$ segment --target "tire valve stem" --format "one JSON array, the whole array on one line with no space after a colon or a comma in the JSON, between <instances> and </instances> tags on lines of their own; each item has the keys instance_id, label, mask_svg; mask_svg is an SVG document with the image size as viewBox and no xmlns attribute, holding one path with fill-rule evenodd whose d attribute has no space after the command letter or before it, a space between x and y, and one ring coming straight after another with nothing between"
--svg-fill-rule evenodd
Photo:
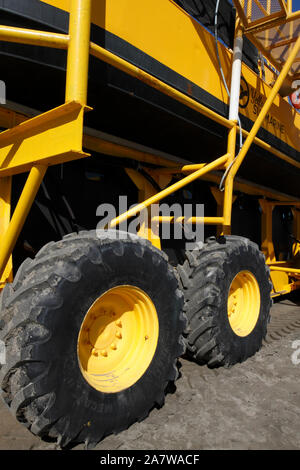
<instances>
[{"instance_id":1,"label":"tire valve stem","mask_svg":"<svg viewBox=\"0 0 300 470\"><path fill-rule=\"evenodd\" d=\"M149 338L149 336L147 335L145 335L145 340L146 342Z\"/></svg>"}]
</instances>

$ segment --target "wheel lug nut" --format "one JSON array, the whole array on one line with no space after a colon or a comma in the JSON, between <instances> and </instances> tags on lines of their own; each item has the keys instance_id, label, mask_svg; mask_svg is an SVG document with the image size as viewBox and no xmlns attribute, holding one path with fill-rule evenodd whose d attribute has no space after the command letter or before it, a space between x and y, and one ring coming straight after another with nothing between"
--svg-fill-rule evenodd
<instances>
[{"instance_id":1,"label":"wheel lug nut","mask_svg":"<svg viewBox=\"0 0 300 470\"><path fill-rule=\"evenodd\" d=\"M117 325L120 329L122 327L122 323L121 320L119 320L116 322L116 327Z\"/></svg>"},{"instance_id":2,"label":"wheel lug nut","mask_svg":"<svg viewBox=\"0 0 300 470\"><path fill-rule=\"evenodd\" d=\"M117 332L116 335L116 336L118 339L122 339L122 333L121 332Z\"/></svg>"},{"instance_id":3,"label":"wheel lug nut","mask_svg":"<svg viewBox=\"0 0 300 470\"><path fill-rule=\"evenodd\" d=\"M117 348L116 344L114 343L112 343L110 347L111 347L112 350L116 350Z\"/></svg>"},{"instance_id":4,"label":"wheel lug nut","mask_svg":"<svg viewBox=\"0 0 300 470\"><path fill-rule=\"evenodd\" d=\"M106 356L108 355L106 350L101 350L100 354L104 357L108 357Z\"/></svg>"},{"instance_id":5,"label":"wheel lug nut","mask_svg":"<svg viewBox=\"0 0 300 470\"><path fill-rule=\"evenodd\" d=\"M98 357L98 351L94 348L93 347L92 354L93 356Z\"/></svg>"}]
</instances>

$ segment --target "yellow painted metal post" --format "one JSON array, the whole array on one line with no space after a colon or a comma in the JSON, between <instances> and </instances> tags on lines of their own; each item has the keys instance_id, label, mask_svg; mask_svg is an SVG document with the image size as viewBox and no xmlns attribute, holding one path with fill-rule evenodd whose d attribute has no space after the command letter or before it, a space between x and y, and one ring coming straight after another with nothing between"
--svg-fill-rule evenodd
<instances>
[{"instance_id":1,"label":"yellow painted metal post","mask_svg":"<svg viewBox=\"0 0 300 470\"><path fill-rule=\"evenodd\" d=\"M233 199L233 178L230 177L230 169L233 165L236 157L236 143L239 113L240 90L242 63L243 39L243 32L238 15L236 19L234 46L231 75L231 87L230 96L229 119L234 122L233 127L229 130L228 137L227 151L229 155L229 157L226 168L228 175L225 181L223 214L224 222L222 232L223 235L231 235L231 219ZM252 2L248 2L248 13L251 15Z\"/></svg>"},{"instance_id":2,"label":"yellow painted metal post","mask_svg":"<svg viewBox=\"0 0 300 470\"><path fill-rule=\"evenodd\" d=\"M66 102L75 101L85 105L87 101L88 75L89 60L90 40L91 16L91 10L92 0L72 0L71 5L69 25L69 41L67 66L66 89Z\"/></svg>"},{"instance_id":3,"label":"yellow painted metal post","mask_svg":"<svg viewBox=\"0 0 300 470\"><path fill-rule=\"evenodd\" d=\"M273 222L272 217L274 205L269 203L265 200L261 199L259 202L262 210L262 241L261 248L266 258L266 263L271 263L276 261L274 248L273 241Z\"/></svg>"},{"instance_id":4,"label":"yellow painted metal post","mask_svg":"<svg viewBox=\"0 0 300 470\"><path fill-rule=\"evenodd\" d=\"M25 221L41 183L45 174L47 167L40 165L39 166L33 167L30 172L23 190L18 202L11 220L1 240L0 253L0 277L1 277L6 266Z\"/></svg>"},{"instance_id":5,"label":"yellow painted metal post","mask_svg":"<svg viewBox=\"0 0 300 470\"><path fill-rule=\"evenodd\" d=\"M10 221L11 205L11 191L12 177L4 177L0 179L0 247L2 244L2 239L8 227ZM12 282L12 257L10 257L2 275L0 279L0 289L4 286L6 282Z\"/></svg>"},{"instance_id":6,"label":"yellow painted metal post","mask_svg":"<svg viewBox=\"0 0 300 470\"><path fill-rule=\"evenodd\" d=\"M143 220L139 229L138 235L149 240L156 248L161 249L161 243L159 235L159 223L157 222L154 223L151 219L151 215L159 215L159 213L156 214L152 205L146 209L147 213L146 218L148 220ZM157 192L153 186L146 180L146 178L137 171L132 169L125 169L128 175L137 187L139 192L139 203L140 203L156 194Z\"/></svg>"},{"instance_id":7,"label":"yellow painted metal post","mask_svg":"<svg viewBox=\"0 0 300 470\"><path fill-rule=\"evenodd\" d=\"M224 197L223 214L224 222L222 232L223 235L231 235L231 219L233 199L233 178L230 178L230 172L225 181ZM228 140L228 154L230 155L226 166L228 167L233 164L235 158L236 146L237 126L237 122L234 127L229 131Z\"/></svg>"},{"instance_id":8,"label":"yellow painted metal post","mask_svg":"<svg viewBox=\"0 0 300 470\"><path fill-rule=\"evenodd\" d=\"M297 241L300 241L300 208L293 208L294 222L294 229L295 239L293 246L293 257L299 257L300 253L300 243Z\"/></svg>"}]
</instances>

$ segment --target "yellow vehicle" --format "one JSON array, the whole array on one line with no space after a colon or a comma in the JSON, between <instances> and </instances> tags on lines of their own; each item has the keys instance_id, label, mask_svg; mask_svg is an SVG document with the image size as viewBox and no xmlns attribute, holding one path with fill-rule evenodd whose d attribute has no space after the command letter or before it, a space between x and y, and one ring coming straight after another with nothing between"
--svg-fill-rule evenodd
<instances>
[{"instance_id":1,"label":"yellow vehicle","mask_svg":"<svg viewBox=\"0 0 300 470\"><path fill-rule=\"evenodd\" d=\"M145 418L153 407L162 405L170 382L177 380L177 359L184 354L209 367L230 366L247 359L260 349L267 330L272 299L300 288L300 138L300 116L294 96L300 86L300 15L289 0L234 0L233 4L226 0L17 0L11 3L0 0L1 19L0 34L1 91L6 87L6 103L0 106L0 312L0 339L7 356L0 369L1 396L19 421L38 437L55 440L62 447L84 441L89 449L110 433L116 433ZM196 240L193 250L185 249L185 240L165 240L160 234L166 224L187 224L193 228L204 225L205 243ZM161 201L179 206L205 204L205 215L180 216L151 211ZM117 204L122 194L133 207L120 211L104 227L96 229L100 203ZM136 226L136 233L124 232L122 226L144 211L147 218Z\"/></svg>"}]
</instances>

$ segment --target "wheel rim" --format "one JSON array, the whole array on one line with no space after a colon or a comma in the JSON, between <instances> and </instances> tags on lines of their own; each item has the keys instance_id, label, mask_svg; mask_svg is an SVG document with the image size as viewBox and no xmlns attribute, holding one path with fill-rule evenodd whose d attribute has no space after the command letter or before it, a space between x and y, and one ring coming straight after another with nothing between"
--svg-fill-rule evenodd
<instances>
[{"instance_id":1,"label":"wheel rim","mask_svg":"<svg viewBox=\"0 0 300 470\"><path fill-rule=\"evenodd\" d=\"M228 303L228 317L230 325L235 334L242 337L248 336L252 332L256 325L259 316L260 308L260 292L258 282L252 273L248 271L240 271L235 277L232 282L229 290Z\"/></svg>"},{"instance_id":2,"label":"wheel rim","mask_svg":"<svg viewBox=\"0 0 300 470\"><path fill-rule=\"evenodd\" d=\"M147 294L139 288L132 286L118 286L107 291L95 301L86 314L79 333L77 350L79 363L82 374L88 383L97 390L106 393L115 393L130 387L139 380L149 367L156 350L159 332L159 326L156 308Z\"/></svg>"}]
</instances>

